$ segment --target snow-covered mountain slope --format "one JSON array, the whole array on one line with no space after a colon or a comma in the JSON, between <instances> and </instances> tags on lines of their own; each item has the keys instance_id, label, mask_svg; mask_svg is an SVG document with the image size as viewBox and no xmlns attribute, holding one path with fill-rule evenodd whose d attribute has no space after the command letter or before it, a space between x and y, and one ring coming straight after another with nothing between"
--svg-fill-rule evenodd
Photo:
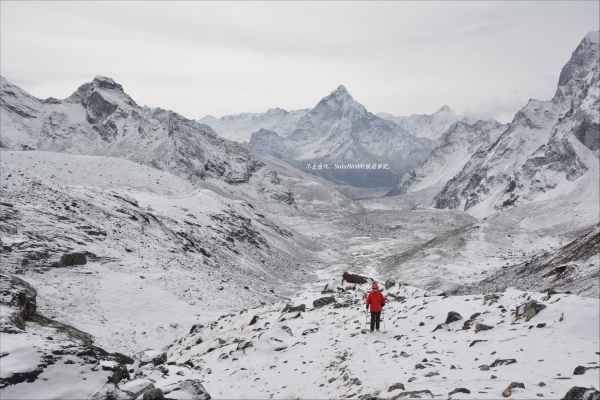
<instances>
[{"instance_id":1,"label":"snow-covered mountain slope","mask_svg":"<svg viewBox=\"0 0 600 400\"><path fill-rule=\"evenodd\" d=\"M433 187L438 187L440 191L447 181L462 170L473 154L488 147L497 140L501 133L506 129L506 125L493 121L484 121L480 120L472 124L457 122L450 127L443 136L441 144L432 152L422 164L404 176L397 188L385 195L390 196L414 192Z\"/></svg>"},{"instance_id":2,"label":"snow-covered mountain slope","mask_svg":"<svg viewBox=\"0 0 600 400\"><path fill-rule=\"evenodd\" d=\"M314 174L336 183L362 187L386 187L395 186L403 174L423 161L434 147L434 142L428 139L415 137L394 123L378 117L367 111L363 105L355 100L341 84L337 89L323 99L311 110L299 119L293 131L286 137L269 130L254 132L247 146L252 150L278 157L303 171Z\"/></svg>"},{"instance_id":3,"label":"snow-covered mountain slope","mask_svg":"<svg viewBox=\"0 0 600 400\"><path fill-rule=\"evenodd\" d=\"M435 198L435 206L439 208L455 208L467 210L474 215L482 217L499 210L535 201L554 199L577 201L587 201L597 206L599 193L599 179L598 147L600 132L599 116L600 100L598 32L590 32L581 42L561 72L556 93L551 101L531 100L515 117L506 130L493 145L474 154L461 171L448 181L444 188Z\"/></svg>"},{"instance_id":4,"label":"snow-covered mountain slope","mask_svg":"<svg viewBox=\"0 0 600 400\"><path fill-rule=\"evenodd\" d=\"M597 384L600 371L597 364L599 313L596 300L566 294L548 295L510 289L494 295L438 296L410 286L393 286L384 293L388 300L381 332L366 333L364 299L370 285L339 284L338 276L330 294L311 290L294 298L289 304L298 308L284 313L284 302L239 313L225 314L213 322L195 325L168 346L167 355L174 365L172 371L182 370L188 376L200 377L210 396L228 398L412 398L502 398L502 393L515 381L522 385L511 389L510 398L531 399L540 393L547 398L561 398L574 386L589 388ZM168 378L155 369L149 376L159 388ZM333 302L321 307L313 302L324 297ZM584 374L574 375L574 369L582 365ZM578 340L573 340L573 332L577 332ZM548 352L548 343L552 343L552 351ZM524 304L529 311L524 315Z\"/></svg>"},{"instance_id":5,"label":"snow-covered mountain slope","mask_svg":"<svg viewBox=\"0 0 600 400\"><path fill-rule=\"evenodd\" d=\"M141 398L141 393L154 388L151 380L143 379L144 364L160 365L161 361L166 359L162 352L140 352L132 358L117 352L111 353L93 344L94 338L89 334L47 317L38 311L38 305L45 300L38 298L35 288L25 281L11 274L0 272L0 285L3 295L0 299L0 333L2 337L2 355L0 359L0 393L4 399L83 399L90 398L100 400ZM206 400L210 398L200 381L187 379L181 375L174 375L168 388L178 391L169 398ZM117 391L114 385L119 383L122 390Z\"/></svg>"},{"instance_id":6,"label":"snow-covered mountain slope","mask_svg":"<svg viewBox=\"0 0 600 400\"><path fill-rule=\"evenodd\" d=\"M220 118L216 118L212 116L206 116L196 121L200 123L208 125L221 136L241 143L249 141L252 133L256 132L262 129L272 130L285 137L293 131L298 120L304 116L311 109L293 110L289 111L279 108L273 108L264 113L244 113L232 115L227 115Z\"/></svg>"},{"instance_id":7,"label":"snow-covered mountain slope","mask_svg":"<svg viewBox=\"0 0 600 400\"><path fill-rule=\"evenodd\" d=\"M120 158L33 151L9 151L1 151L2 201L0 227L2 245L0 255L2 267L5 271L22 274L46 300L40 310L46 315L94 335L100 345L111 351L133 352L149 346L158 346L178 334L181 326L196 320L198 314L208 318L212 313L260 304L256 293L268 292L260 301L271 301L294 291L294 286L309 279L312 268L316 266L313 241L278 222L277 215L283 211L243 200L231 200L166 172ZM81 266L61 266L63 255L83 254L88 262Z\"/></svg>"},{"instance_id":8,"label":"snow-covered mountain slope","mask_svg":"<svg viewBox=\"0 0 600 400\"><path fill-rule=\"evenodd\" d=\"M1 113L2 148L18 150L37 150L76 154L99 155L123 158L174 174L196 183L208 178L219 179L229 184L261 187L265 198L292 204L294 200L289 192L278 180L276 174L251 153L239 144L220 137L206 126L186 119L176 113L160 109L141 108L123 90L122 86L116 83L112 79L98 76L91 82L83 85L72 95L63 101L52 98L44 100L37 99L1 77Z\"/></svg>"},{"instance_id":9,"label":"snow-covered mountain slope","mask_svg":"<svg viewBox=\"0 0 600 400\"><path fill-rule=\"evenodd\" d=\"M426 138L436 141L441 139L444 133L454 124L459 121L468 124L475 123L477 120L464 113L459 116L452 110L448 106L444 105L436 112L430 115L425 114L421 115L417 114L413 114L409 116L395 116L391 114L382 112L376 114L378 117L395 122L398 125L415 136Z\"/></svg>"},{"instance_id":10,"label":"snow-covered mountain slope","mask_svg":"<svg viewBox=\"0 0 600 400\"><path fill-rule=\"evenodd\" d=\"M501 291L509 287L516 287L521 289L532 288L551 289L557 291L568 291L584 296L596 298L600 297L598 282L600 278L600 225L594 228L585 230L581 235L571 242L557 250L547 251L526 261L507 269L500 269L480 282L457 289L458 293L479 293L487 291Z\"/></svg>"}]
</instances>

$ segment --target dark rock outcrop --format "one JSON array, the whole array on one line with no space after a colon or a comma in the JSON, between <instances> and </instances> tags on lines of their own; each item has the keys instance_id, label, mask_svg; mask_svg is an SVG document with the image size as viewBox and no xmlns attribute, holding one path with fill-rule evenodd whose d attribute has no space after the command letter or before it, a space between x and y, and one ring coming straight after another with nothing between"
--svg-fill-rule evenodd
<instances>
[{"instance_id":1,"label":"dark rock outcrop","mask_svg":"<svg viewBox=\"0 0 600 400\"><path fill-rule=\"evenodd\" d=\"M364 277L360 275L348 273L349 272L344 272L343 276L343 280L344 280L349 283L357 284L361 284L368 283L373 280L369 279L371 278Z\"/></svg>"}]
</instances>

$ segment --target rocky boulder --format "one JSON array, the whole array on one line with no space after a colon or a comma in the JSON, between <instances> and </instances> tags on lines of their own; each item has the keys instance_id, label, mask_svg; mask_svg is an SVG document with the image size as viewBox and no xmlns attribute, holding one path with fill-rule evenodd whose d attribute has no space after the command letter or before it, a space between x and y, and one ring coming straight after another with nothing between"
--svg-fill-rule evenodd
<instances>
[{"instance_id":1,"label":"rocky boulder","mask_svg":"<svg viewBox=\"0 0 600 400\"><path fill-rule=\"evenodd\" d=\"M386 290L388 290L392 287L396 285L396 284L395 280L391 279L389 279L385 281L384 286Z\"/></svg>"},{"instance_id":2,"label":"rocky boulder","mask_svg":"<svg viewBox=\"0 0 600 400\"><path fill-rule=\"evenodd\" d=\"M167 359L167 353L162 351L156 350L146 350L142 352L135 355L133 359L139 360L139 365L140 367L147 364L151 363L156 366L166 363Z\"/></svg>"},{"instance_id":3,"label":"rocky boulder","mask_svg":"<svg viewBox=\"0 0 600 400\"><path fill-rule=\"evenodd\" d=\"M452 311L450 311L447 316L446 320L445 320L444 324L448 324L452 322L454 322L463 319L463 318L459 313Z\"/></svg>"},{"instance_id":4,"label":"rocky boulder","mask_svg":"<svg viewBox=\"0 0 600 400\"><path fill-rule=\"evenodd\" d=\"M290 304L286 304L286 305L282 311L282 313L291 312L297 312L299 311L304 312L306 311L306 307L305 304L301 304L297 306L293 306Z\"/></svg>"},{"instance_id":5,"label":"rocky boulder","mask_svg":"<svg viewBox=\"0 0 600 400\"><path fill-rule=\"evenodd\" d=\"M481 323L477 323L475 329L475 333L486 330L493 329L493 326L489 326Z\"/></svg>"},{"instance_id":6,"label":"rocky boulder","mask_svg":"<svg viewBox=\"0 0 600 400\"><path fill-rule=\"evenodd\" d=\"M178 398L187 398L193 400L210 400L211 397L199 380L193 379L195 380L190 379L175 383L162 387L164 394L168 397L172 397L169 394L175 391L182 391L179 393L184 393L188 396L175 396Z\"/></svg>"},{"instance_id":7,"label":"rocky boulder","mask_svg":"<svg viewBox=\"0 0 600 400\"><path fill-rule=\"evenodd\" d=\"M36 301L37 295L35 288L25 281L9 273L0 273L0 290L5 294L0 297L0 303L4 308L3 313L8 314L7 323L3 323L0 327L0 331L10 333L16 328L23 330L25 329L25 321L31 319L36 315L37 305Z\"/></svg>"},{"instance_id":8,"label":"rocky boulder","mask_svg":"<svg viewBox=\"0 0 600 400\"><path fill-rule=\"evenodd\" d=\"M565 395L561 400L600 400L600 391L592 388L576 387L572 387Z\"/></svg>"},{"instance_id":9,"label":"rocky boulder","mask_svg":"<svg viewBox=\"0 0 600 400\"><path fill-rule=\"evenodd\" d=\"M448 396L450 396L456 393L463 393L470 394L470 390L469 390L465 388L457 388L452 391L448 393Z\"/></svg>"},{"instance_id":10,"label":"rocky boulder","mask_svg":"<svg viewBox=\"0 0 600 400\"><path fill-rule=\"evenodd\" d=\"M355 274L347 273L349 272L344 272L343 276L343 280L344 280L349 283L358 284L370 283L371 279Z\"/></svg>"},{"instance_id":11,"label":"rocky boulder","mask_svg":"<svg viewBox=\"0 0 600 400\"><path fill-rule=\"evenodd\" d=\"M524 317L527 322L536 315L542 310L546 308L547 306L538 302L534 300L528 302L518 306L516 311L516 315Z\"/></svg>"},{"instance_id":12,"label":"rocky boulder","mask_svg":"<svg viewBox=\"0 0 600 400\"><path fill-rule=\"evenodd\" d=\"M87 260L85 254L81 253L65 253L58 262L56 262L52 265L55 267L65 267L79 265L83 265L87 264Z\"/></svg>"},{"instance_id":13,"label":"rocky boulder","mask_svg":"<svg viewBox=\"0 0 600 400\"><path fill-rule=\"evenodd\" d=\"M495 367L505 365L509 365L515 363L516 363L516 359L496 359L491 365L490 363L490 367ZM509 387L508 389L513 389Z\"/></svg>"},{"instance_id":14,"label":"rocky boulder","mask_svg":"<svg viewBox=\"0 0 600 400\"><path fill-rule=\"evenodd\" d=\"M324 306L335 302L335 300L334 296L330 296L326 297L323 297L313 301L313 307L315 308L319 308Z\"/></svg>"}]
</instances>

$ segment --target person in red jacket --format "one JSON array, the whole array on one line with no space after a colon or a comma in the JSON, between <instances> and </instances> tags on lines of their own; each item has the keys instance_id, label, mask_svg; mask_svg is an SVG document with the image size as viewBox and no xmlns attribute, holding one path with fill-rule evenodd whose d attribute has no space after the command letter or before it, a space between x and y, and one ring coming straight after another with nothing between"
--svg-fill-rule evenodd
<instances>
[{"instance_id":1,"label":"person in red jacket","mask_svg":"<svg viewBox=\"0 0 600 400\"><path fill-rule=\"evenodd\" d=\"M370 331L373 332L375 328L378 332L380 327L380 322L381 312L386 302L384 295L380 292L377 283L372 283L372 290L369 294L366 300L366 307L367 311L371 308L371 314Z\"/></svg>"}]
</instances>

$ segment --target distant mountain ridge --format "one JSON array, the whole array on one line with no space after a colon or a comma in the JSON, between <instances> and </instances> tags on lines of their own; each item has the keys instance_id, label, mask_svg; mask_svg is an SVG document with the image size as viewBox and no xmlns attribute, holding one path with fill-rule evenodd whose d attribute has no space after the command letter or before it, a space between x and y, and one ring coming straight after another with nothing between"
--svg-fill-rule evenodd
<instances>
[{"instance_id":1,"label":"distant mountain ridge","mask_svg":"<svg viewBox=\"0 0 600 400\"><path fill-rule=\"evenodd\" d=\"M88 155L101 155L124 158L169 172L194 182L210 178L222 181L228 184L247 184L271 198L291 204L293 200L292 195L279 180L276 173L240 144L220 137L208 126L189 120L174 112L157 108L140 107L130 96L125 93L122 86L109 78L98 76L91 82L81 85L74 94L63 100L51 98L45 100L37 99L1 76L2 89L0 109L2 114L2 148L25 150L30 149Z\"/></svg>"},{"instance_id":2,"label":"distant mountain ridge","mask_svg":"<svg viewBox=\"0 0 600 400\"><path fill-rule=\"evenodd\" d=\"M555 96L551 101L530 100L528 104L517 113L508 127L492 145L475 153L460 172L450 179L434 200L435 207L469 210L475 215L483 215L522 203L560 198L566 201L594 201L598 199L600 126L599 115L600 104L599 61L599 31L594 31L585 36L561 72Z\"/></svg>"},{"instance_id":3,"label":"distant mountain ridge","mask_svg":"<svg viewBox=\"0 0 600 400\"><path fill-rule=\"evenodd\" d=\"M445 132L454 124L458 122L469 124L475 123L477 119L471 117L466 113L459 115L445 105L433 114L429 115L412 114L409 116L395 116L391 114L382 112L375 114L381 118L389 120L394 122L415 136L427 138L433 140L440 140Z\"/></svg>"},{"instance_id":4,"label":"distant mountain ridge","mask_svg":"<svg viewBox=\"0 0 600 400\"><path fill-rule=\"evenodd\" d=\"M254 151L278 157L296 167L329 180L335 183L363 187L388 187L395 186L403 174L421 163L435 146L434 142L428 139L415 137L393 122L378 117L367 111L365 107L354 99L342 84L296 121L295 129L285 136L275 131L264 129L253 133L247 147ZM335 166L352 166L346 170ZM307 168L309 165L318 166L314 169ZM322 170L319 165L325 166Z\"/></svg>"},{"instance_id":5,"label":"distant mountain ridge","mask_svg":"<svg viewBox=\"0 0 600 400\"><path fill-rule=\"evenodd\" d=\"M292 132L298 120L307 113L311 109L306 109L287 111L280 108L273 108L264 113L243 113L231 115L227 115L220 118L216 118L212 116L206 116L196 121L210 126L221 136L239 142L249 141L252 133L264 129L276 131L279 135L286 136Z\"/></svg>"}]
</instances>

